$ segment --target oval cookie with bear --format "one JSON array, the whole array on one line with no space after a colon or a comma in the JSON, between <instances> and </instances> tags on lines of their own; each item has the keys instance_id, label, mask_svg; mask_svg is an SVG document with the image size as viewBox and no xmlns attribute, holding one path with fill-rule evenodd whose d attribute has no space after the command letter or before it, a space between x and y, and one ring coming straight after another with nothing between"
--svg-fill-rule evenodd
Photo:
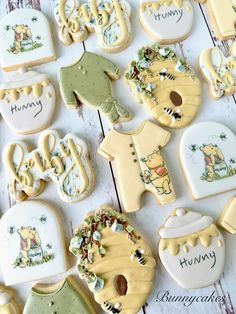
<instances>
[{"instance_id":1,"label":"oval cookie with bear","mask_svg":"<svg viewBox=\"0 0 236 314\"><path fill-rule=\"evenodd\" d=\"M137 313L144 304L151 290L156 264L150 249L143 239L129 223L125 216L115 211L105 204L95 212L88 215L84 220L82 224L75 232L74 236L71 241L70 250L74 255L78 257L78 267L79 275L86 280L90 289L94 294L95 299L107 313L128 313L133 314Z\"/></svg>"},{"instance_id":2,"label":"oval cookie with bear","mask_svg":"<svg viewBox=\"0 0 236 314\"><path fill-rule=\"evenodd\" d=\"M137 58L129 64L129 67L126 73L126 79L138 101L143 104L148 108L155 119L162 125L173 128L180 128L190 124L199 111L201 99L201 89L200 82L192 68L182 58L178 57L176 53L167 47L161 47L157 43L141 48L137 53Z\"/></svg>"}]
</instances>

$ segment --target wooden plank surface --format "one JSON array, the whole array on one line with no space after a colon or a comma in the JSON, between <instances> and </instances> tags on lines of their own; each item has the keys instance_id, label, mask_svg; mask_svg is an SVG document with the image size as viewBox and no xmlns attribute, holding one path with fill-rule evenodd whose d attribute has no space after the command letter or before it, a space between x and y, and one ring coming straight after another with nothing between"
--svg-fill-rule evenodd
<instances>
[{"instance_id":1,"label":"wooden plank surface","mask_svg":"<svg viewBox=\"0 0 236 314\"><path fill-rule=\"evenodd\" d=\"M68 243L75 227L80 223L86 212L94 209L104 203L108 203L123 211L123 207L116 184L115 168L96 153L98 147L104 136L109 131L110 126L106 119L97 112L83 105L76 110L68 110L61 100L57 82L59 67L70 64L78 59L85 49L102 55L116 62L124 73L128 63L133 57L137 49L151 41L147 34L143 31L139 23L138 14L139 0L129 0L132 7L132 17L133 39L131 44L126 50L116 54L108 54L100 51L97 46L96 34L91 34L88 40L84 44L75 44L65 47L58 41L56 24L53 18L53 10L56 2L52 0L0 0L0 16L16 8L31 7L40 10L50 19L57 50L58 61L37 67L36 70L47 73L51 76L57 88L58 106L52 128L60 131L62 135L68 132L74 132L86 140L90 149L91 161L96 173L96 184L95 189L91 196L80 203L71 205L63 204L58 198L54 184L48 184L44 193L39 196L39 200L48 200L62 212L64 217L64 226ZM134 225L143 233L151 247L157 260L157 268L154 286L146 305L139 313L153 314L160 313L207 313L224 313L231 314L235 313L236 303L236 263L235 237L225 233L227 252L225 271L219 282L208 288L190 291L182 289L170 278L162 266L158 258L157 229L173 208L183 206L217 217L227 201L235 192L231 192L196 202L192 200L178 161L178 144L184 130L171 130L172 139L163 151L173 179L177 195L177 200L175 204L163 206L157 205L155 200L150 194L146 194L143 198L141 210L129 216ZM217 46L226 53L232 41L219 42L215 37L204 5L200 5L193 1L195 13L195 22L191 36L183 42L172 46L176 51L190 62L197 71L196 62L199 53L206 47ZM227 125L236 133L236 102L234 96L225 97L218 101L214 101L209 98L206 85L203 84L202 108L195 122L207 120L218 121ZM145 119L152 120L148 111L141 105L136 102L122 78L113 83L114 93L120 100L134 114L134 118L129 122L116 126L121 130L128 130L136 127ZM207 296L213 293L217 296L225 296L225 301L221 304L214 302L195 302L190 306L186 306L181 302L157 302L157 293L167 289L172 296ZM15 139L24 139L34 148L37 143L38 135L24 136L17 136L9 130L2 119L0 125L0 152L8 141ZM13 203L9 195L6 175L0 163L0 209L3 214ZM23 304L31 284L24 284L16 287L19 297L19 301ZM76 273L75 266L67 273ZM9 76L9 73L3 73L0 78ZM45 282L50 282L60 278L47 279ZM103 313L97 305L97 314ZM71 265L75 265L75 261L71 256ZM84 287L84 283L78 279Z\"/></svg>"}]
</instances>

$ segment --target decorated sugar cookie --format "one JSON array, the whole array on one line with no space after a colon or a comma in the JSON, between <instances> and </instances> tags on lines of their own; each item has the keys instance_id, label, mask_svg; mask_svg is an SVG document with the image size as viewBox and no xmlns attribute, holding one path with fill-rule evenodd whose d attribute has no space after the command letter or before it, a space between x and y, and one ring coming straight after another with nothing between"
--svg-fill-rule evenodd
<instances>
[{"instance_id":1,"label":"decorated sugar cookie","mask_svg":"<svg viewBox=\"0 0 236 314\"><path fill-rule=\"evenodd\" d=\"M26 144L22 141L17 141L7 144L3 153L3 162L6 170L10 177L10 184L11 192L16 201L22 201L28 197L34 197L38 195L43 191L46 181L51 180L57 184L57 190L60 197L63 201L71 203L79 201L89 195L93 189L94 183L94 175L90 164L88 148L85 142L73 134L68 134L62 139L56 131L44 131L40 136L38 142L38 148L30 152Z\"/></svg>"},{"instance_id":2,"label":"decorated sugar cookie","mask_svg":"<svg viewBox=\"0 0 236 314\"><path fill-rule=\"evenodd\" d=\"M88 0L81 5L79 0L58 0L55 10L55 16L59 29L59 37L63 44L70 45L73 41L80 42L86 40L90 32L95 32L98 38L99 46L104 50L108 52L116 52L124 49L129 43L131 36L131 29L130 22L131 10L130 6L126 0Z\"/></svg>"},{"instance_id":3,"label":"decorated sugar cookie","mask_svg":"<svg viewBox=\"0 0 236 314\"><path fill-rule=\"evenodd\" d=\"M68 107L73 109L77 107L78 103L88 104L97 109L107 116L111 123L117 123L131 119L131 115L119 102L112 94L110 79L119 79L119 67L104 57L88 52L84 52L80 59L72 65L60 69L60 88L63 100Z\"/></svg>"},{"instance_id":4,"label":"decorated sugar cookie","mask_svg":"<svg viewBox=\"0 0 236 314\"><path fill-rule=\"evenodd\" d=\"M236 234L236 197L233 197L227 202L219 217L217 221L218 226L219 226L225 230L232 234Z\"/></svg>"},{"instance_id":5,"label":"decorated sugar cookie","mask_svg":"<svg viewBox=\"0 0 236 314\"><path fill-rule=\"evenodd\" d=\"M48 62L56 59L54 48L53 41L49 24L45 16L40 11L28 8L26 9L16 9L3 17L0 22L0 66L6 71L14 70L24 66L32 66Z\"/></svg>"},{"instance_id":6,"label":"decorated sugar cookie","mask_svg":"<svg viewBox=\"0 0 236 314\"><path fill-rule=\"evenodd\" d=\"M0 263L4 281L6 285L13 285L29 281L33 281L65 272L67 269L67 257L65 251L65 245L60 221L55 210L45 203L32 201L28 201L14 206L4 214L0 221L0 246L2 251L1 256Z\"/></svg>"},{"instance_id":7,"label":"decorated sugar cookie","mask_svg":"<svg viewBox=\"0 0 236 314\"><path fill-rule=\"evenodd\" d=\"M51 122L55 107L56 101L55 90L50 80L47 75L38 73L34 71L25 72L22 68L19 73L12 77L10 81L3 82L0 87L0 111L2 116L11 129L20 134L32 134L48 127Z\"/></svg>"},{"instance_id":8,"label":"decorated sugar cookie","mask_svg":"<svg viewBox=\"0 0 236 314\"><path fill-rule=\"evenodd\" d=\"M236 35L236 1L234 0L198 0L198 2L204 3L205 1L207 6L209 15L214 29L214 32L216 36L219 40L224 40L232 38Z\"/></svg>"},{"instance_id":9,"label":"decorated sugar cookie","mask_svg":"<svg viewBox=\"0 0 236 314\"><path fill-rule=\"evenodd\" d=\"M143 239L129 223L125 216L115 211L107 205L104 205L95 212L90 214L85 218L83 223L75 232L75 234L71 241L70 250L74 255L78 257L78 270L81 277L86 280L89 288L94 294L95 299L107 313L128 313L133 314L137 313L144 304L152 288L152 283L154 275L156 262L153 257L150 249Z\"/></svg>"},{"instance_id":10,"label":"decorated sugar cookie","mask_svg":"<svg viewBox=\"0 0 236 314\"><path fill-rule=\"evenodd\" d=\"M27 301L24 308L23 314L38 314L42 313L47 314L63 314L67 313L76 314L94 314L96 313L91 303L84 295L82 290L74 280L70 277L55 284L49 285L38 284L33 287L30 292L28 296Z\"/></svg>"},{"instance_id":11,"label":"decorated sugar cookie","mask_svg":"<svg viewBox=\"0 0 236 314\"><path fill-rule=\"evenodd\" d=\"M12 289L0 285L0 314L19 314L21 313L18 305L15 301L14 298L14 293Z\"/></svg>"},{"instance_id":12,"label":"decorated sugar cookie","mask_svg":"<svg viewBox=\"0 0 236 314\"><path fill-rule=\"evenodd\" d=\"M156 43L142 48L138 51L136 60L130 63L126 75L126 79L138 101L146 106L150 111L153 116L160 124L173 128L178 128L183 127L191 123L194 118L197 114L200 106L200 97L201 91L200 82L193 70L185 61L176 55L170 48L158 46Z\"/></svg>"},{"instance_id":13,"label":"decorated sugar cookie","mask_svg":"<svg viewBox=\"0 0 236 314\"><path fill-rule=\"evenodd\" d=\"M170 133L149 121L145 121L138 129L132 130L126 133L119 132L113 129L108 133L98 149L98 153L108 160L113 161L116 165L117 177L119 188L125 211L130 212L137 211L141 206L141 198L144 192L151 192L159 204L163 205L173 202L176 198L170 174L166 165L162 153L162 149L168 142L170 138Z\"/></svg>"},{"instance_id":14,"label":"decorated sugar cookie","mask_svg":"<svg viewBox=\"0 0 236 314\"><path fill-rule=\"evenodd\" d=\"M236 91L236 41L231 48L230 52L229 57L225 57L221 51L217 48L210 48L206 49L200 54L199 61L200 68L203 76L208 84L210 94L213 98L218 99L224 95L233 95Z\"/></svg>"},{"instance_id":15,"label":"decorated sugar cookie","mask_svg":"<svg viewBox=\"0 0 236 314\"><path fill-rule=\"evenodd\" d=\"M224 239L214 223L212 218L208 216L203 216L199 213L190 211L187 209L181 208L174 210L159 231L159 234L161 238L159 244L159 255L162 263L173 279L182 287L188 289L202 288L211 285L217 281L218 281L223 271L225 258L225 248Z\"/></svg>"},{"instance_id":16,"label":"decorated sugar cookie","mask_svg":"<svg viewBox=\"0 0 236 314\"><path fill-rule=\"evenodd\" d=\"M236 138L232 131L227 127L219 123L209 121L198 123L188 128L183 135L180 142L180 158L185 176L191 189L194 199L199 199L231 190L236 188L236 152L234 148L236 144Z\"/></svg>"},{"instance_id":17,"label":"decorated sugar cookie","mask_svg":"<svg viewBox=\"0 0 236 314\"><path fill-rule=\"evenodd\" d=\"M142 25L144 29L153 39L157 41L161 44L169 44L181 41L188 37L192 27L194 16L193 12L193 8L189 0L140 0L140 20Z\"/></svg>"}]
</instances>

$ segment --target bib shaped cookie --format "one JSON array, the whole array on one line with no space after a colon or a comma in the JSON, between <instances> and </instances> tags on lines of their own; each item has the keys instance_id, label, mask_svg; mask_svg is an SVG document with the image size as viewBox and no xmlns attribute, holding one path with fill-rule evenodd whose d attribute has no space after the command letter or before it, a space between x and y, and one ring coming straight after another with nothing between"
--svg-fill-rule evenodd
<instances>
[{"instance_id":1,"label":"bib shaped cookie","mask_svg":"<svg viewBox=\"0 0 236 314\"><path fill-rule=\"evenodd\" d=\"M169 44L178 42L183 40L188 37L192 27L194 16L193 12L193 8L190 1L186 0L140 0L140 21L144 29L153 39L157 41L161 44Z\"/></svg>"},{"instance_id":2,"label":"bib shaped cookie","mask_svg":"<svg viewBox=\"0 0 236 314\"><path fill-rule=\"evenodd\" d=\"M11 285L33 281L48 277L65 272L67 269L67 257L65 251L65 244L60 221L54 209L42 202L29 201L14 206L4 214L0 221L0 246L2 250L0 263L4 281L6 285Z\"/></svg>"},{"instance_id":3,"label":"bib shaped cookie","mask_svg":"<svg viewBox=\"0 0 236 314\"><path fill-rule=\"evenodd\" d=\"M107 313L126 313L135 314L145 302L151 290L156 264L150 249L141 237L129 223L125 216L104 205L94 213L85 218L83 223L76 231L74 237L71 241L70 250L74 255L78 257L78 268L80 276L86 280L91 291L93 291L95 299Z\"/></svg>"},{"instance_id":4,"label":"bib shaped cookie","mask_svg":"<svg viewBox=\"0 0 236 314\"><path fill-rule=\"evenodd\" d=\"M219 123L208 121L210 122L202 122L189 127L184 133L181 139L179 151L181 163L187 180L192 192L194 199L199 199L231 190L236 188L236 153L234 147L236 147L236 138L234 133L227 127Z\"/></svg>"},{"instance_id":5,"label":"bib shaped cookie","mask_svg":"<svg viewBox=\"0 0 236 314\"><path fill-rule=\"evenodd\" d=\"M201 288L209 286L218 281L223 271L225 258L225 248L224 239L214 223L212 218L208 216L203 216L198 213L190 211L187 209L180 208L175 210L169 217L159 231L160 236L161 238L159 244L159 253L161 261L164 266L173 279L182 287L186 289L190 289Z\"/></svg>"},{"instance_id":6,"label":"bib shaped cookie","mask_svg":"<svg viewBox=\"0 0 236 314\"><path fill-rule=\"evenodd\" d=\"M55 90L50 80L47 75L38 73L34 71L25 72L21 71L18 74L13 76L10 81L4 82L0 85L0 111L3 118L12 130L13 130L17 133L24 134L32 134L48 127L51 122L55 108L56 100Z\"/></svg>"},{"instance_id":7,"label":"bib shaped cookie","mask_svg":"<svg viewBox=\"0 0 236 314\"><path fill-rule=\"evenodd\" d=\"M3 70L8 71L14 70L24 66L32 66L48 62L56 59L54 48L53 41L49 24L45 16L40 11L32 9L17 9L4 16L0 22L0 63Z\"/></svg>"},{"instance_id":8,"label":"bib shaped cookie","mask_svg":"<svg viewBox=\"0 0 236 314\"><path fill-rule=\"evenodd\" d=\"M137 58L129 64L128 70L126 74L126 79L138 101L146 106L150 111L154 118L162 125L173 128L179 128L190 124L198 112L200 105L201 88L199 79L195 75L194 71L182 58L178 57L174 51L167 47L162 47L156 44L153 44L142 48L137 53Z\"/></svg>"}]
</instances>

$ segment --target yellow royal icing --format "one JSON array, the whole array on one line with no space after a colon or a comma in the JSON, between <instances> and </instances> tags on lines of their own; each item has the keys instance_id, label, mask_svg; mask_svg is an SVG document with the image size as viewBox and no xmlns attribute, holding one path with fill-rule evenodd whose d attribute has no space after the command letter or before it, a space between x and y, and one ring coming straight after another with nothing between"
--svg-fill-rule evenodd
<instances>
[{"instance_id":1,"label":"yellow royal icing","mask_svg":"<svg viewBox=\"0 0 236 314\"><path fill-rule=\"evenodd\" d=\"M145 12L148 9L158 10L160 7L161 6L165 5L166 6L171 6L169 5L173 4L179 8L181 8L184 0L161 0L157 1L149 1L141 3L140 8L141 12Z\"/></svg>"}]
</instances>

